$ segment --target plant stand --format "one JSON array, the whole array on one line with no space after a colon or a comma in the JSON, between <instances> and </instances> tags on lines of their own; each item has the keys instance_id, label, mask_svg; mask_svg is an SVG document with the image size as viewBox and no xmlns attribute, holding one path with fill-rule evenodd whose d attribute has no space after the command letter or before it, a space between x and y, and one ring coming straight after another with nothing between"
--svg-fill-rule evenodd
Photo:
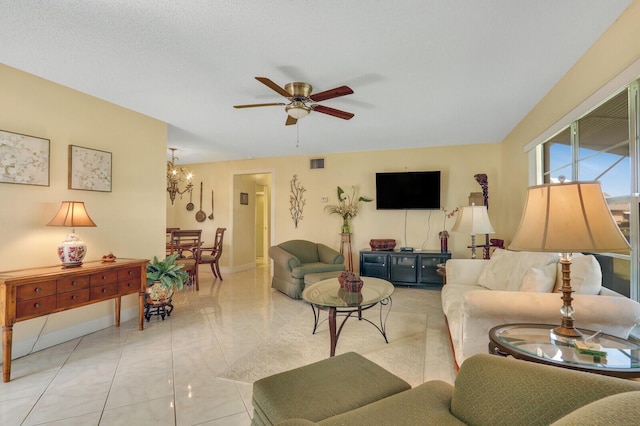
<instances>
[{"instance_id":1,"label":"plant stand","mask_svg":"<svg viewBox=\"0 0 640 426\"><path fill-rule=\"evenodd\" d=\"M351 237L351 233L341 233L341 238L340 253L344 255L345 247L347 252L346 258L348 266L347 270L353 272L353 261L352 256Z\"/></svg>"},{"instance_id":2,"label":"plant stand","mask_svg":"<svg viewBox=\"0 0 640 426\"><path fill-rule=\"evenodd\" d=\"M172 304L173 288L170 290L165 289L158 281L151 286L147 287L145 297L145 304L144 317L149 322L151 315L159 315L164 322L165 316L170 316L174 307Z\"/></svg>"},{"instance_id":3,"label":"plant stand","mask_svg":"<svg viewBox=\"0 0 640 426\"><path fill-rule=\"evenodd\" d=\"M150 319L151 315L159 315L164 322L165 316L170 316L172 311L174 307L171 302L171 299L167 299L169 300L164 303L160 304L153 304L145 303L145 307L144 316L148 323Z\"/></svg>"}]
</instances>

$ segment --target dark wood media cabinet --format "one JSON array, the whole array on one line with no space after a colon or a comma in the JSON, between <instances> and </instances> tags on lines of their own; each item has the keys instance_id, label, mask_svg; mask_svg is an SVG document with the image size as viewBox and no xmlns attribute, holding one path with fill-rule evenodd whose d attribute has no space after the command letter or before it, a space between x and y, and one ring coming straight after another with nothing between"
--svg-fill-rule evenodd
<instances>
[{"instance_id":1,"label":"dark wood media cabinet","mask_svg":"<svg viewBox=\"0 0 640 426\"><path fill-rule=\"evenodd\" d=\"M0 326L2 326L2 346L3 382L10 381L13 325L17 322L96 303L115 298L115 325L120 326L121 295L138 294L139 308L139 329L143 330L144 297L146 286L146 266L149 260L133 259L118 259L112 262L93 261L74 268L66 268L55 266L0 272Z\"/></svg>"},{"instance_id":2,"label":"dark wood media cabinet","mask_svg":"<svg viewBox=\"0 0 640 426\"><path fill-rule=\"evenodd\" d=\"M387 280L397 285L414 286L424 286L443 285L443 277L437 273L437 265L451 258L451 253L442 253L438 251L416 251L412 252L400 251L376 251L362 250L360 253L360 276L376 277Z\"/></svg>"}]
</instances>

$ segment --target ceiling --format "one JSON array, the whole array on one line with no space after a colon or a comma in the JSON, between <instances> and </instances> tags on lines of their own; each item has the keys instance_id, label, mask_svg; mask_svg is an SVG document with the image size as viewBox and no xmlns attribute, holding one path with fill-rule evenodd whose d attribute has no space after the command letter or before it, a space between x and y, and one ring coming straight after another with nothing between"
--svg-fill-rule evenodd
<instances>
[{"instance_id":1,"label":"ceiling","mask_svg":"<svg viewBox=\"0 0 640 426\"><path fill-rule=\"evenodd\" d=\"M219 0L92 0L1 0L0 5L0 62L169 123L168 146L177 148L181 163L192 163L279 156L496 142L500 142L616 19L633 0L405 0L401 1ZM346 84L356 93L320 103L356 114L349 122L314 111L293 126L284 126L286 114L282 106L234 110L233 105L287 101L255 79L256 75L269 78L281 86L296 80L311 83L315 93Z\"/></svg>"}]
</instances>

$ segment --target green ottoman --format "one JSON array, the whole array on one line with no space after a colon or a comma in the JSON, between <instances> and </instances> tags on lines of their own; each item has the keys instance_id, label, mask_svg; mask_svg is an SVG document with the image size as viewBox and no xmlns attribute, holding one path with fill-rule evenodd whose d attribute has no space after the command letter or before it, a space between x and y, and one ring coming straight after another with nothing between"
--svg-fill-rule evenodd
<instances>
[{"instance_id":1,"label":"green ottoman","mask_svg":"<svg viewBox=\"0 0 640 426\"><path fill-rule=\"evenodd\" d=\"M301 418L316 422L335 415L340 414L411 388L408 383L358 354L349 352L295 369L258 380L253 385L253 402L254 412L252 425L273 425L291 418Z\"/></svg>"}]
</instances>

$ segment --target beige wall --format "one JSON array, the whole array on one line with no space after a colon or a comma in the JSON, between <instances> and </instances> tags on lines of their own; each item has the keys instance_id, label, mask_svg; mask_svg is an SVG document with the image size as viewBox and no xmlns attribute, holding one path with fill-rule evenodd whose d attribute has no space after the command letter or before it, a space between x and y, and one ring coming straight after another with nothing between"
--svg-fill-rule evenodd
<instances>
[{"instance_id":1,"label":"beige wall","mask_svg":"<svg viewBox=\"0 0 640 426\"><path fill-rule=\"evenodd\" d=\"M513 130L502 142L502 168L505 215L501 226L505 235L511 237L515 234L520 218L528 184L528 167L527 156L523 150L524 146L550 127L607 83L640 58L640 0L635 0L618 19L574 66Z\"/></svg>"},{"instance_id":2,"label":"beige wall","mask_svg":"<svg viewBox=\"0 0 640 426\"><path fill-rule=\"evenodd\" d=\"M473 177L476 173L488 174L490 205L490 216L495 225L498 238L501 232L502 200L499 189L501 160L499 143L461 146L333 154L325 155L325 169L309 169L310 156L297 156L189 165L189 169L194 172L197 185L204 179L205 195L213 187L216 194L216 220L199 223L195 220L195 213L186 211L187 196L169 207L170 226L203 229L204 238L211 238L216 227L223 226L229 228L224 240L239 244L221 258L221 266L229 270L243 269L248 263L255 260L255 244L252 234L247 238L247 231L253 228L255 203L251 194L249 206L239 206L239 192L252 192L253 182L246 177L252 174L270 173L272 177L271 196L275 211L273 241L277 243L291 239L305 239L321 242L338 249L340 244L340 231L341 219L324 211L325 205L337 203L336 186L340 186L348 192L353 184L359 186L361 195L375 198L375 172L391 171L441 170L442 174L442 206L450 211L456 207L468 204L469 193L482 190ZM405 241L405 211L377 211L373 203L362 203L360 214L352 221L354 264L358 264L357 251L367 247L371 238L394 238L401 245L439 251L438 232L445 227L450 231L454 219L450 219L444 224L444 212L419 210L406 212L407 240ZM294 174L306 189L303 219L296 230L289 211L290 182ZM470 242L470 236L453 233L449 246L455 257L470 257L470 250L466 247ZM323 197L328 198L328 203L321 202Z\"/></svg>"},{"instance_id":3,"label":"beige wall","mask_svg":"<svg viewBox=\"0 0 640 426\"><path fill-rule=\"evenodd\" d=\"M166 124L156 120L0 64L0 129L50 139L50 187L0 183L0 217L2 240L0 247L0 271L59 264L55 248L71 229L45 226L57 211L62 200L82 200L97 227L75 229L88 246L87 260L94 260L111 251L118 257L145 258L164 253L165 210L156 208L164 204L165 193ZM113 301L103 303L19 323L14 328L14 356L20 356L32 349L37 350L114 324ZM68 148L70 144L111 152L113 165L111 193L67 189ZM123 302L123 320L137 315L136 296L127 296Z\"/></svg>"}]
</instances>

